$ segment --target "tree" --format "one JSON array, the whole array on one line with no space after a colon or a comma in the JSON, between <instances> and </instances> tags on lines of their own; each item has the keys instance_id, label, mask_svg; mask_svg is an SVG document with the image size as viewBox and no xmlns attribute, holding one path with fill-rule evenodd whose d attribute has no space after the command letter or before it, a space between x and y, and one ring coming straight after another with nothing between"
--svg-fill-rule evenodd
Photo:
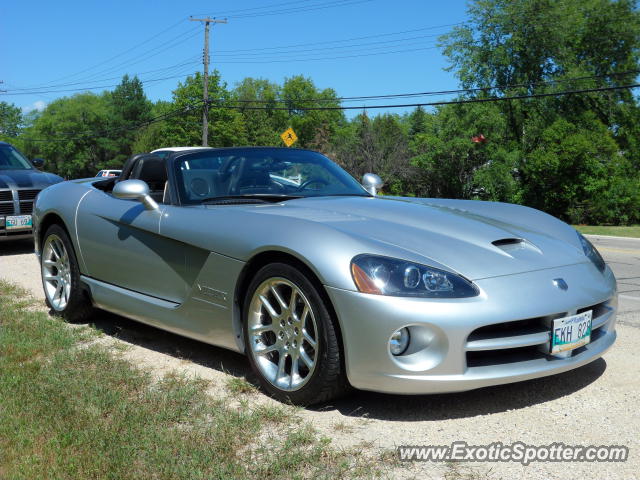
<instances>
[{"instance_id":1,"label":"tree","mask_svg":"<svg viewBox=\"0 0 640 480\"><path fill-rule=\"evenodd\" d=\"M491 164L497 150L504 145L505 120L495 104L485 103L481 104L472 104L448 105L440 108L424 133L417 134L411 146L414 156L412 162L423 170L428 181L424 188L428 196L459 198L470 198L478 188L487 189L488 185L480 185L474 184L479 178L474 175L476 171ZM473 143L472 138L481 134L486 139L486 143Z\"/></svg>"},{"instance_id":2,"label":"tree","mask_svg":"<svg viewBox=\"0 0 640 480\"><path fill-rule=\"evenodd\" d=\"M282 142L279 135L287 128L287 112L275 108L283 106L279 101L281 90L280 86L267 80L247 77L236 86L231 93L232 101L238 105L246 127L247 145L268 145L279 146Z\"/></svg>"},{"instance_id":3,"label":"tree","mask_svg":"<svg viewBox=\"0 0 640 480\"><path fill-rule=\"evenodd\" d=\"M518 200L570 220L609 218L594 192L603 195L603 185L635 186L640 189L638 142L638 105L630 90L622 89L605 93L581 94L496 102L491 118L495 125L504 126L492 133L492 140L484 147L485 158L463 163L464 147L455 154L460 178L473 179L474 187L470 190L484 198ZM625 72L638 71L640 44L640 15L633 0L477 0L469 6L469 21L441 38L441 43L463 88L475 89L464 98L482 98L556 92L566 90L625 85L636 76ZM449 119L449 139L463 132L468 136L469 118ZM441 133L430 139L435 146L442 141L441 156L456 150ZM637 167L626 174L630 181L610 182L607 175L619 175L623 164ZM432 168L438 155L423 154L415 160L426 168ZM625 202L633 196L608 196L609 210L618 211L615 201ZM470 191L459 182L453 192L466 196Z\"/></svg>"},{"instance_id":4,"label":"tree","mask_svg":"<svg viewBox=\"0 0 640 480\"><path fill-rule=\"evenodd\" d=\"M126 74L120 83L110 95L111 119L111 129L117 132L113 137L115 141L117 152L112 161L112 166L121 166L133 152L132 147L140 126L151 119L151 105L144 92L142 82L136 77L131 78Z\"/></svg>"},{"instance_id":5,"label":"tree","mask_svg":"<svg viewBox=\"0 0 640 480\"><path fill-rule=\"evenodd\" d=\"M539 147L526 156L522 165L522 173L523 177L522 192L524 203L575 223L584 222L589 215L590 207L602 195L607 184L606 177L611 171L611 164L617 153L617 146L612 136L605 126L596 119L594 114L589 114L579 123L572 123L565 119L560 118L544 130Z\"/></svg>"},{"instance_id":6,"label":"tree","mask_svg":"<svg viewBox=\"0 0 640 480\"><path fill-rule=\"evenodd\" d=\"M418 106L409 116L408 120L409 122L409 130L408 134L410 139L414 139L418 134L425 133L428 127L427 123L429 119L427 114L421 106Z\"/></svg>"},{"instance_id":7,"label":"tree","mask_svg":"<svg viewBox=\"0 0 640 480\"><path fill-rule=\"evenodd\" d=\"M10 142L18 136L21 131L23 120L21 110L13 104L2 101L0 104L0 140Z\"/></svg>"},{"instance_id":8,"label":"tree","mask_svg":"<svg viewBox=\"0 0 640 480\"><path fill-rule=\"evenodd\" d=\"M325 151L329 148L328 139L335 133L337 128L345 122L345 118L343 112L339 110L305 110L304 107L335 107L339 106L336 92L332 89L319 90L311 79L300 76L294 76L285 80L281 93L281 99L288 110L288 122L295 131L299 139L299 147L312 147L321 151ZM327 133L322 137L328 141L320 142L317 134L322 128Z\"/></svg>"},{"instance_id":9,"label":"tree","mask_svg":"<svg viewBox=\"0 0 640 480\"><path fill-rule=\"evenodd\" d=\"M419 189L421 179L420 170L411 165L408 140L399 117L391 114L379 115L371 120L365 112L352 119L348 126L340 128L334 137L331 150L336 161L357 178L368 172L378 173L385 182L384 190L389 193L402 195L413 192Z\"/></svg>"},{"instance_id":10,"label":"tree","mask_svg":"<svg viewBox=\"0 0 640 480\"><path fill-rule=\"evenodd\" d=\"M48 169L67 178L78 178L92 176L99 170L113 165L112 161L118 153L118 143L112 139L116 133L112 131L112 112L109 94L106 92L100 95L89 93L82 93L58 99L50 103L29 129L25 133L25 137L46 140L35 143L26 142L27 155L40 156L48 160Z\"/></svg>"},{"instance_id":11,"label":"tree","mask_svg":"<svg viewBox=\"0 0 640 480\"><path fill-rule=\"evenodd\" d=\"M159 102L154 106L153 113L154 118L160 117L157 121L140 131L135 143L136 151L147 150L171 146L196 146L201 145L202 139L203 81L201 73L197 72L192 76L188 76L183 82L179 82L177 87L172 93L172 102ZM240 145L246 145L247 141L246 127L242 115L229 107L231 95L222 81L218 72L214 71L209 77L209 99L211 103L209 110L209 129L208 144L212 147L224 147Z\"/></svg>"}]
</instances>

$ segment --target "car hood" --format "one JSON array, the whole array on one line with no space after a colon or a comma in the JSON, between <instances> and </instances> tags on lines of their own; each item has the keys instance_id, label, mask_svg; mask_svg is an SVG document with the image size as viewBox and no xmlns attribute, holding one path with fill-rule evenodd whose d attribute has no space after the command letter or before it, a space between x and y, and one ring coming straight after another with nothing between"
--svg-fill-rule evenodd
<instances>
[{"instance_id":1,"label":"car hood","mask_svg":"<svg viewBox=\"0 0 640 480\"><path fill-rule=\"evenodd\" d=\"M61 177L53 174L39 171L35 169L31 170L26 170L0 170L0 189L8 189L24 188L43 189L49 186L64 181Z\"/></svg>"},{"instance_id":2,"label":"car hood","mask_svg":"<svg viewBox=\"0 0 640 480\"><path fill-rule=\"evenodd\" d=\"M387 253L389 245L397 248L398 257L414 260L418 259L430 265L453 270L473 280L588 262L579 245L577 235L568 225L543 213L526 207L498 203L448 200L446 205L438 204L438 199L399 199L355 197L319 197L293 200L272 208L260 209L265 214L294 217L307 221L318 222L360 239L373 250L360 253L376 253L373 243L382 244Z\"/></svg>"}]
</instances>

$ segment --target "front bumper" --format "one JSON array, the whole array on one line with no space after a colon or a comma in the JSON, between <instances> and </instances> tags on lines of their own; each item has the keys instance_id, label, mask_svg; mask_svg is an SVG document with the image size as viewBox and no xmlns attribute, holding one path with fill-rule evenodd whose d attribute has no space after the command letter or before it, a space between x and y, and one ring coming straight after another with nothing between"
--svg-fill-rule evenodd
<instances>
[{"instance_id":1,"label":"front bumper","mask_svg":"<svg viewBox=\"0 0 640 480\"><path fill-rule=\"evenodd\" d=\"M519 381L560 373L586 364L602 356L615 342L615 316L617 309L616 281L609 267L602 275L590 262L570 266L474 281L482 293L476 298L437 300L378 296L326 287L339 318L345 352L347 376L353 386L360 389L399 394L418 394L454 392ZM574 314L581 309L594 309L593 330L590 344L573 351L565 358L548 355L550 330L545 328L555 318ZM388 342L394 330L409 326L412 341L406 354L394 358L389 351ZM563 278L570 287L565 292L554 286L553 279Z\"/></svg>"}]
</instances>

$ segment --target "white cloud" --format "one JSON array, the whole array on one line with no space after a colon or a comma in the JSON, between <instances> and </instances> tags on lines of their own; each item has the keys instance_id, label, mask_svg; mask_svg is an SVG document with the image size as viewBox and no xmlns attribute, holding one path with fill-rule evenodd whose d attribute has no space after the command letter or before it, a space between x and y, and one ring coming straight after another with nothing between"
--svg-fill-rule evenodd
<instances>
[{"instance_id":1,"label":"white cloud","mask_svg":"<svg viewBox=\"0 0 640 480\"><path fill-rule=\"evenodd\" d=\"M43 111L46 107L47 106L46 102L41 100L38 100L33 103L29 105L25 106L22 107L22 112L24 113L28 113L34 110L41 111Z\"/></svg>"}]
</instances>

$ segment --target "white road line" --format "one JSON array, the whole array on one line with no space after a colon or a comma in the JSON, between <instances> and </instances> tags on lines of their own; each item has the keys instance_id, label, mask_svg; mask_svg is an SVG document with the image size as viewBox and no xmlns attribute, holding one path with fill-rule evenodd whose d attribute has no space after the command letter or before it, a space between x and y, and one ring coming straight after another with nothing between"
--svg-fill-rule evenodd
<instances>
[{"instance_id":1,"label":"white road line","mask_svg":"<svg viewBox=\"0 0 640 480\"><path fill-rule=\"evenodd\" d=\"M586 237L590 238L608 240L618 240L634 242L640 242L640 238L634 237L627 237L615 236L603 235L585 234Z\"/></svg>"}]
</instances>

